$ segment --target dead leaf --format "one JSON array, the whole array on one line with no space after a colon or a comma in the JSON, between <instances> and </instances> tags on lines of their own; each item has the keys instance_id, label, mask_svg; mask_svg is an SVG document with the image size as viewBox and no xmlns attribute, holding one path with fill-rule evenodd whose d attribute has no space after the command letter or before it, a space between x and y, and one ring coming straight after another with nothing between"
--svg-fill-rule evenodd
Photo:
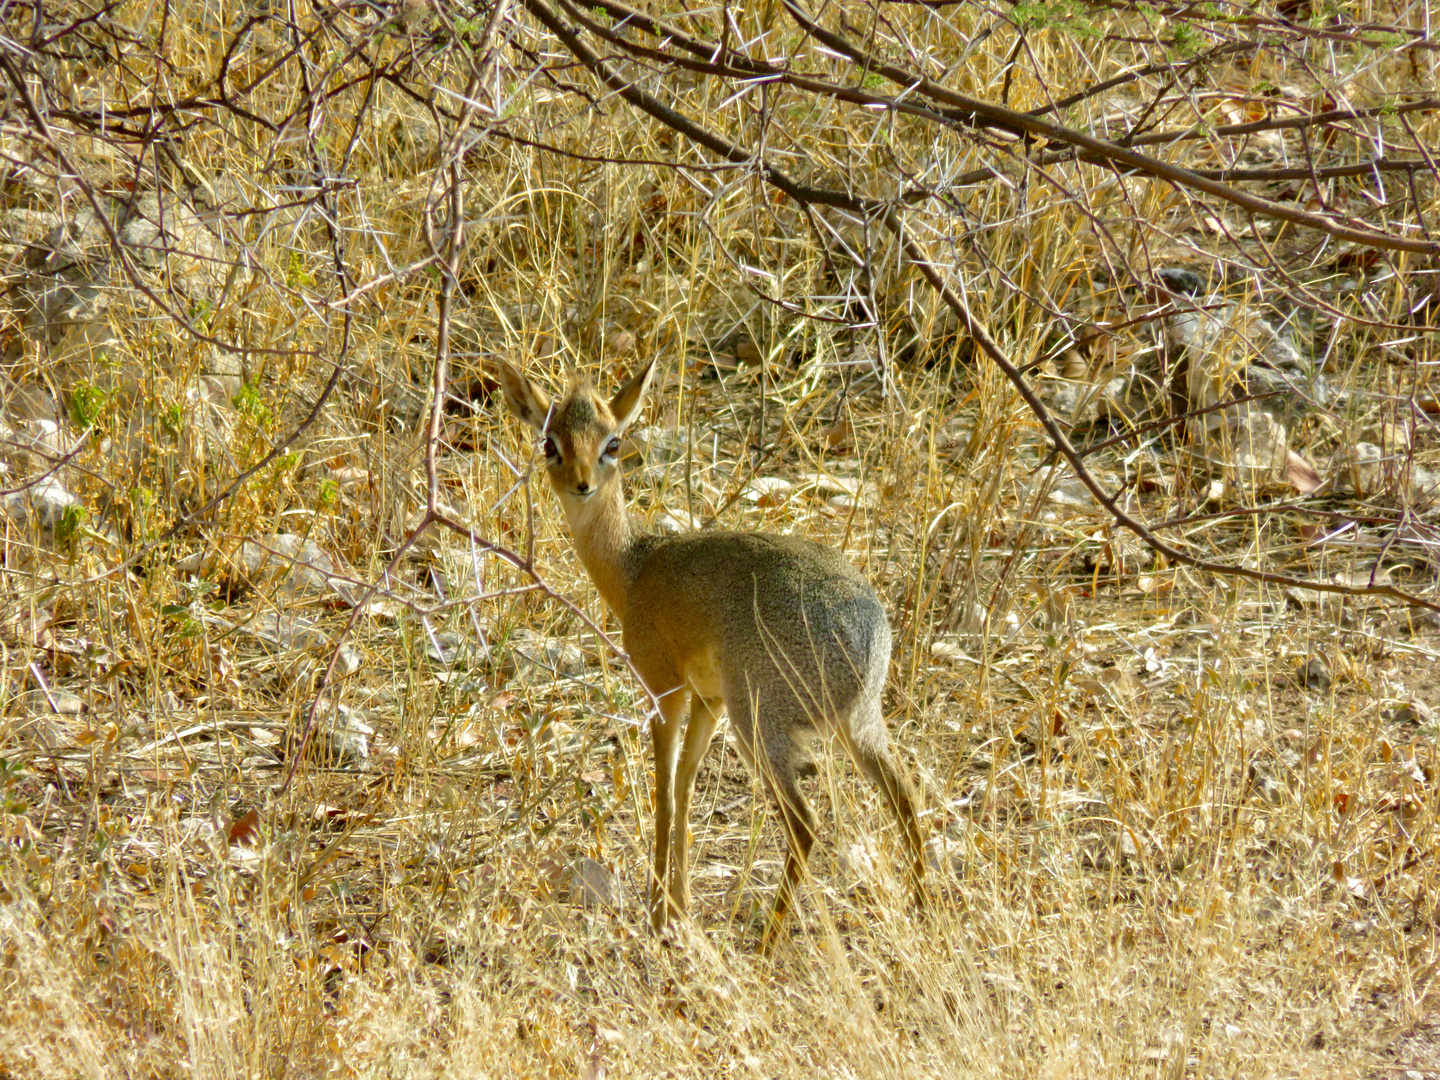
<instances>
[{"instance_id":1,"label":"dead leaf","mask_svg":"<svg viewBox=\"0 0 1440 1080\"><path fill-rule=\"evenodd\" d=\"M232 822L227 832L227 839L229 843L252 847L260 841L259 818L257 809L251 809L247 814Z\"/></svg>"},{"instance_id":2,"label":"dead leaf","mask_svg":"<svg viewBox=\"0 0 1440 1080\"><path fill-rule=\"evenodd\" d=\"M820 434L825 446L828 450L835 451L845 449L851 445L853 438L853 427L848 419L842 418L827 426Z\"/></svg>"},{"instance_id":3,"label":"dead leaf","mask_svg":"<svg viewBox=\"0 0 1440 1080\"><path fill-rule=\"evenodd\" d=\"M1305 495L1317 490L1324 482L1317 470L1304 458L1292 449L1287 449L1285 467L1286 478L1299 494Z\"/></svg>"}]
</instances>

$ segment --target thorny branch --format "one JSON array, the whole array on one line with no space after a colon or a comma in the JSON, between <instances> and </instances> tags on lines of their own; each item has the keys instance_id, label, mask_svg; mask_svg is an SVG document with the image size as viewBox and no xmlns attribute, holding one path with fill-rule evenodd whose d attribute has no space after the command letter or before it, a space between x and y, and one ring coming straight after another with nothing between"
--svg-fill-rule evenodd
<instances>
[{"instance_id":1,"label":"thorny branch","mask_svg":"<svg viewBox=\"0 0 1440 1080\"><path fill-rule=\"evenodd\" d=\"M1144 155L1126 145L1103 140L1049 121L959 93L913 69L882 60L839 33L826 29L795 0L782 0L797 25L817 43L914 94L935 102L935 109L922 109L901 100L799 73L789 66L751 59L719 42L697 40L615 0L600 0L600 5L619 27L633 26L663 41L660 48L643 47L593 20L566 0L558 0L579 26L628 54L650 62L666 60L720 79L772 79L806 92L825 94L863 106L880 106L940 125L957 123L1000 130L1073 148L1066 156L1146 173L1191 191L1220 199L1255 215L1298 225L1342 240L1379 249L1437 255L1440 246L1428 239L1417 240L1260 197L1203 174ZM1199 558L1162 539L1117 503L1087 468L1063 429L905 223L902 208L924 199L925 192L912 188L893 198L803 184L758 154L669 106L625 75L614 61L601 56L544 0L523 0L527 9L606 85L637 108L721 158L734 163L749 162L758 177L803 205L819 204L881 220L925 279L960 320L981 351L1005 374L1084 485L1114 519L1168 559L1207 572L1279 585L1350 595L1380 595L1440 611L1440 604L1388 584L1355 585L1307 579ZM1308 118L1290 117L1279 124L1306 127L1359 118L1361 114L1345 110ZM1400 106L1407 111L1434 110L1440 102L1429 99ZM1147 142L1176 141L1182 135L1150 133ZM666 51L673 46L701 59L682 58ZM1312 165L1304 174L1313 181L1319 175ZM1340 168L1374 169L1373 163ZM1421 162L1405 162L1407 168L1420 168Z\"/></svg>"},{"instance_id":2,"label":"thorny branch","mask_svg":"<svg viewBox=\"0 0 1440 1080\"><path fill-rule=\"evenodd\" d=\"M469 285L466 212L473 162L499 142L595 164L670 172L718 205L728 193L761 183L783 194L814 231L836 288L823 296L755 290L778 316L855 330L876 328L874 267L914 269L1026 403L1055 449L1113 519L1167 559L1215 574L1440 608L1431 600L1388 584L1359 586L1311 580L1200 558L1134 516L1105 491L1002 341L971 309L973 268L1066 326L1064 303L1028 287L981 247L989 196L1053 198L1079 208L1118 289L1149 289L1154 276L1114 218L1087 204L1095 175L1121 193L1117 201L1142 220L1141 183L1198 219L1231 214L1229 268L1331 320L1420 336L1432 330L1440 294L1425 285L1440 249L1423 213L1434 205L1439 151L1417 132L1440 108L1434 93L1399 94L1381 103L1353 101L1342 84L1311 95L1226 85L1222 72L1319 40L1425 63L1440 42L1414 27L1355 24L1342 14L1306 26L1242 4L1223 20L1204 22L1192 5L1071 4L1054 25L1102 42L1141 41L1157 59L1042 92L1028 111L963 90L966 52L938 57L895 10L876 4L807 6L786 0L751 13L737 8L660 17L620 0L497 0L469 5L324 5L248 13L224 30L211 73L184 85L171 54L172 23L132 30L109 1L83 11L14 2L0 11L0 159L13 182L47 192L66 216L83 207L93 216L118 276L177 337L258 362L327 360L330 368L288 427L169 521L136 543L108 574L138 566L162 545L193 532L314 429L348 378L367 379L352 357L356 329L394 293L432 278L436 323L424 444L424 511L408 536L384 538L391 556L371 596L429 526L452 530L550 593L528 558L458 523L440 500L453 319ZM354 173L376 130L380 91L401 95L436 124L431 195L422 218L430 253L392 261L387 238L369 224ZM1408 291L1390 313L1338 307L1290 276L1261 222L1284 227L1289 261L1382 268ZM602 116L616 99L679 136L664 153L606 154L567 131ZM125 231L146 187L201 218L215 251L182 251L167 231L148 249ZM819 102L872 125L869 158L790 127L784 102ZM261 165L245 197L194 165L194 146L210 137L240 140ZM1008 33L1011 94L1042 26L1033 11L990 10L964 49ZM282 229L320 236L326 270L319 278L260 256ZM179 87L115 101L93 92L93 71L164 71ZM1276 139L1300 135L1305 153L1257 163L1221 153L1222 140ZM226 281L214 303L189 290L180 274L151 272L182 255L217 268ZM321 331L295 338L252 319L247 299L260 289L285 300L292 328L312 321ZM889 234L889 253L849 244L845 224ZM1083 110L1129 87L1142 105L1102 116ZM514 106L531 85L543 86L551 109L539 120ZM703 214L701 223L738 275L742 260ZM14 491L71 468L74 451L58 457ZM933 0L908 11L945 24L950 6ZM337 648L311 705L305 739L336 667ZM340 138L316 134L340 113ZM903 145L932 145L934 154L907 157ZM1094 167L1083 183L1065 183L1081 165ZM1249 230L1257 242L1243 251L1236 234ZM773 216L783 200L761 200ZM108 175L94 161L118 162Z\"/></svg>"}]
</instances>

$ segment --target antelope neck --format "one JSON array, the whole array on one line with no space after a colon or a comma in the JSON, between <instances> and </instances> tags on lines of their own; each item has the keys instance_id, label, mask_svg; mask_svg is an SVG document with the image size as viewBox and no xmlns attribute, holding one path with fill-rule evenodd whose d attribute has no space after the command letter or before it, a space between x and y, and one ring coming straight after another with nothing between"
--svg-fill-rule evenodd
<instances>
[{"instance_id":1,"label":"antelope neck","mask_svg":"<svg viewBox=\"0 0 1440 1080\"><path fill-rule=\"evenodd\" d=\"M629 580L626 563L637 539L635 528L625 507L623 485L618 478L614 483L603 487L588 499L581 501L570 495L564 502L574 545L583 565L609 607L623 620Z\"/></svg>"}]
</instances>

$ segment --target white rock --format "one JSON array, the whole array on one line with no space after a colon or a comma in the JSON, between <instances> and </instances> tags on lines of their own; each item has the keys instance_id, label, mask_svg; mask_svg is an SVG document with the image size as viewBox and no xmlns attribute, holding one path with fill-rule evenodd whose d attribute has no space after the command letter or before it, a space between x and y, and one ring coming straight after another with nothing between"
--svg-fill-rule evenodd
<instances>
[{"instance_id":1,"label":"white rock","mask_svg":"<svg viewBox=\"0 0 1440 1080\"><path fill-rule=\"evenodd\" d=\"M794 488L793 484L781 477L756 477L747 484L743 494L747 500L765 506L779 505L788 499Z\"/></svg>"},{"instance_id":2,"label":"white rock","mask_svg":"<svg viewBox=\"0 0 1440 1080\"><path fill-rule=\"evenodd\" d=\"M255 586L278 582L280 591L286 593L331 593L351 602L348 583L333 579L338 572L335 560L314 542L292 534L273 534L244 541L233 559L224 560L214 551L196 553L177 561L176 569L182 573L237 577Z\"/></svg>"},{"instance_id":3,"label":"white rock","mask_svg":"<svg viewBox=\"0 0 1440 1080\"><path fill-rule=\"evenodd\" d=\"M1378 446L1367 442L1357 442L1336 457L1336 486L1362 496L1373 494L1381 488L1383 481L1383 470L1384 454Z\"/></svg>"},{"instance_id":4,"label":"white rock","mask_svg":"<svg viewBox=\"0 0 1440 1080\"><path fill-rule=\"evenodd\" d=\"M363 763L370 755L369 740L375 733L374 729L366 723L362 712L339 704L331 715L321 715L317 722L317 734L323 740L320 748L331 763L339 765Z\"/></svg>"},{"instance_id":5,"label":"white rock","mask_svg":"<svg viewBox=\"0 0 1440 1080\"><path fill-rule=\"evenodd\" d=\"M20 491L12 493L5 497L5 510L11 521L18 525L32 525L45 529L52 529L62 520L67 509L78 504L79 500L68 492L54 476L44 478Z\"/></svg>"},{"instance_id":6,"label":"white rock","mask_svg":"<svg viewBox=\"0 0 1440 1080\"><path fill-rule=\"evenodd\" d=\"M80 697L67 691L52 689L48 691L36 689L28 692L24 699L27 713L54 714L68 716L76 716L85 711L85 704Z\"/></svg>"},{"instance_id":7,"label":"white rock","mask_svg":"<svg viewBox=\"0 0 1440 1080\"><path fill-rule=\"evenodd\" d=\"M584 671L586 665L584 653L576 646L561 639L542 637L522 628L514 631L509 638L509 648L502 662L502 675L521 678L527 681L546 680L577 675Z\"/></svg>"},{"instance_id":8,"label":"white rock","mask_svg":"<svg viewBox=\"0 0 1440 1080\"><path fill-rule=\"evenodd\" d=\"M427 642L426 655L434 663L447 667L459 666L472 667L481 661L485 655L483 648L471 638L454 632L442 631L432 635Z\"/></svg>"},{"instance_id":9,"label":"white rock","mask_svg":"<svg viewBox=\"0 0 1440 1080\"><path fill-rule=\"evenodd\" d=\"M1248 487L1282 478L1288 451L1288 431L1272 414L1249 402L1209 413L1191 424L1197 447L1207 460L1220 468L1226 481Z\"/></svg>"},{"instance_id":10,"label":"white rock","mask_svg":"<svg viewBox=\"0 0 1440 1080\"><path fill-rule=\"evenodd\" d=\"M253 619L241 624L239 628L267 644L284 649L320 650L329 648L329 638L312 620L278 611L267 611L259 614Z\"/></svg>"}]
</instances>

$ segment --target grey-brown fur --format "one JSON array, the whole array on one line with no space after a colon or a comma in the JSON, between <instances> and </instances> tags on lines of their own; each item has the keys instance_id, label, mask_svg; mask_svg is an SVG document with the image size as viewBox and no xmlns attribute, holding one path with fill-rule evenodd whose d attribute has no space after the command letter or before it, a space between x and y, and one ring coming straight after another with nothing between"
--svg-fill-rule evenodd
<instances>
[{"instance_id":1,"label":"grey-brown fur","mask_svg":"<svg viewBox=\"0 0 1440 1080\"><path fill-rule=\"evenodd\" d=\"M785 871L766 938L767 948L789 905L815 839L814 816L796 781L813 734L833 735L882 792L902 830L917 900L923 899L923 842L910 786L894 761L880 705L892 641L885 612L873 589L841 553L812 541L774 534L715 531L664 537L639 534L628 516L613 440L637 414L654 372L652 362L606 403L587 385L576 386L552 411L544 393L507 364L501 367L501 383L512 412L548 437L547 473L565 511L578 552L602 594L622 621L624 647L659 707L652 729L656 760L656 834L651 915L657 929L688 909L688 818L696 774L722 710L729 712L738 747L772 794L784 820L789 846Z\"/></svg>"}]
</instances>

